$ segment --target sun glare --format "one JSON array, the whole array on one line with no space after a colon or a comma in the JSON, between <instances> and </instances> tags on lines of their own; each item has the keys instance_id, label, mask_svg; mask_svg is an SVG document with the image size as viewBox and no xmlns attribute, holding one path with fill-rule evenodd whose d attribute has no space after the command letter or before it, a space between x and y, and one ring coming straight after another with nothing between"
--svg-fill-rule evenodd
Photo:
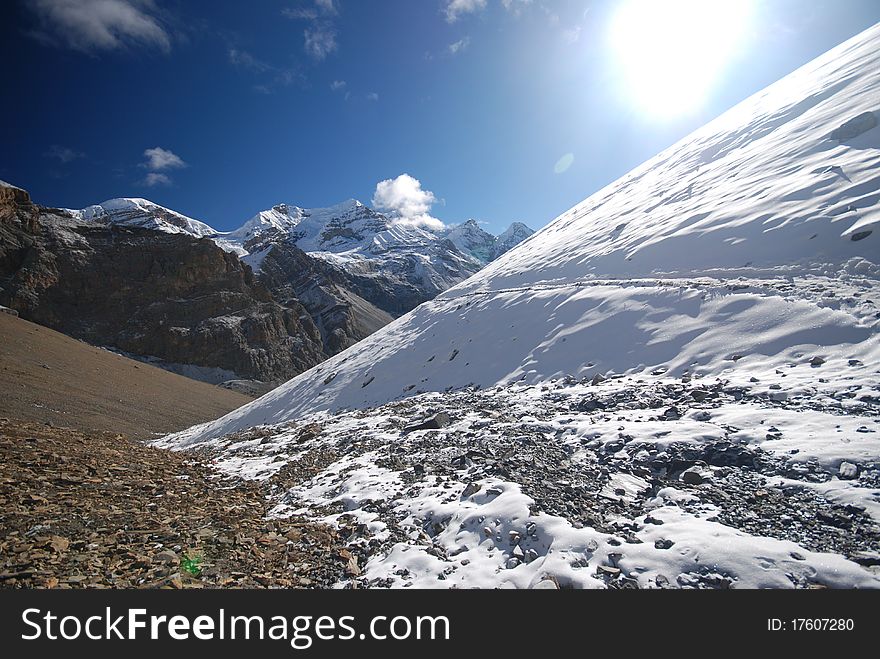
<instances>
[{"instance_id":1,"label":"sun glare","mask_svg":"<svg viewBox=\"0 0 880 659\"><path fill-rule=\"evenodd\" d=\"M627 0L612 19L610 38L616 60L621 69L626 95L639 104L641 110L659 115L674 116L698 109L720 77L737 47L741 44L752 16L752 2L748 0Z\"/></svg>"}]
</instances>

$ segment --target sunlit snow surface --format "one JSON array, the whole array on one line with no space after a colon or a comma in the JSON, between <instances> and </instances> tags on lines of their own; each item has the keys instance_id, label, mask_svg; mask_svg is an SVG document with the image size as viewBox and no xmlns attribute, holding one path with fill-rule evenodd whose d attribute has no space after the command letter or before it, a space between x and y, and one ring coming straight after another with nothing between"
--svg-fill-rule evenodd
<instances>
[{"instance_id":1,"label":"sunlit snow surface","mask_svg":"<svg viewBox=\"0 0 880 659\"><path fill-rule=\"evenodd\" d=\"M678 441L699 443L711 433L792 462L808 459L828 477L799 485L832 501L856 503L878 522L878 491L835 476L844 459L867 469L879 461L877 402L880 383L880 294L880 27L872 28L750 99L583 202L471 278L342 353L223 418L162 440L172 447L227 447L224 435L264 424L301 423L316 412L331 427L350 419L339 411L368 409L424 393L503 385L503 393L569 376L575 380L616 373L675 382L682 377L735 383L747 398L719 403L706 423L687 416L664 422ZM837 586L877 586L875 574L837 555L810 553L782 540L756 537L712 521L709 508L701 516L658 494L650 505L664 525L642 524L636 535L645 542L608 550L601 532L575 528L562 517L529 517L529 496L517 483L498 479L496 496L461 498L457 486L434 492L426 480L412 491L400 487L398 474L373 467L370 455L362 454L337 469L353 469L345 481L327 471L328 490L313 482L284 499L305 508L369 490L395 502L400 514L452 518L436 541L448 552L462 550L469 563L437 578L449 566L413 540L371 560L367 575L420 586L530 586L550 575L578 586L604 585L595 572L597 564L616 565L645 585L658 573L683 586L698 564L718 564L737 586L779 586L814 582ZM542 559L508 570L502 540L487 540L524 526L530 520L540 524ZM619 424L597 412L582 419L559 420L559 431L579 433L582 425ZM254 461L230 457L219 464L246 477L262 476ZM684 552L654 549L658 528ZM646 418L630 434L644 440L652 422ZM764 431L763 423L784 430L779 437ZM284 464L270 451L268 464ZM394 576L402 564L410 577ZM393 432L384 442L404 441Z\"/></svg>"}]
</instances>

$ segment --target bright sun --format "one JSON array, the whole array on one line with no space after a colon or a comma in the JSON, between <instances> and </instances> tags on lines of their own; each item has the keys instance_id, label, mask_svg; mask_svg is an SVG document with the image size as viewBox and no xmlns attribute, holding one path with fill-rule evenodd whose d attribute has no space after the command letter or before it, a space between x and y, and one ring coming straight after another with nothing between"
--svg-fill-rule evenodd
<instances>
[{"instance_id":1,"label":"bright sun","mask_svg":"<svg viewBox=\"0 0 880 659\"><path fill-rule=\"evenodd\" d=\"M622 69L626 91L640 106L640 110L667 116L682 114L699 108L729 62L734 51L745 36L752 15L752 2L748 0L627 0L616 13L611 24L611 41L616 58Z\"/></svg>"}]
</instances>

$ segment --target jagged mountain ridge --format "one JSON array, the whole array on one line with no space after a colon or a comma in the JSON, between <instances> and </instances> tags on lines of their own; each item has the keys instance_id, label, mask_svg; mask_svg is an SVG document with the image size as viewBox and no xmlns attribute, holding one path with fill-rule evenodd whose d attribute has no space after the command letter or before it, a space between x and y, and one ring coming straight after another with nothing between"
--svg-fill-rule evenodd
<instances>
[{"instance_id":1,"label":"jagged mountain ridge","mask_svg":"<svg viewBox=\"0 0 880 659\"><path fill-rule=\"evenodd\" d=\"M474 220L438 231L433 231L395 220L353 199L326 208L308 209L289 204L280 204L258 213L237 229L227 232L216 231L206 224L143 199L118 198L72 213L78 217L101 223L149 228L166 232L183 232L212 239L225 250L235 252L259 274L266 255L274 248L284 249L291 245L337 269L355 293L392 315L402 314L465 279L533 233L522 223L516 222L498 238L482 230Z\"/></svg>"}]
</instances>

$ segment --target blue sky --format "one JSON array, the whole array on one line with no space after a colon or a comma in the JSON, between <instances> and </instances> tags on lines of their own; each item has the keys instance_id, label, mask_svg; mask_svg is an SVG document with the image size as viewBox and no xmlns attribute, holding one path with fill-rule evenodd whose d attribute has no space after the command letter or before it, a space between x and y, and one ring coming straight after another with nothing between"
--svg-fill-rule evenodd
<instances>
[{"instance_id":1,"label":"blue sky","mask_svg":"<svg viewBox=\"0 0 880 659\"><path fill-rule=\"evenodd\" d=\"M328 205L353 197L402 215L435 218L452 225L474 217L496 233L515 220L537 228L746 97L880 20L877 0L750 0L747 17L734 31L727 13L736 0L717 0L718 13L693 22L693 0L653 0L662 12L644 21L645 0L323 0L235 2L180 0L18 0L5 3L0 22L0 57L6 63L0 121L3 144L0 178L28 189L38 203L78 208L117 196L142 196L223 229L234 228L258 211L281 201L308 207ZM666 48L679 48L680 62L663 60ZM709 49L711 56L694 56L689 47Z\"/></svg>"}]
</instances>

